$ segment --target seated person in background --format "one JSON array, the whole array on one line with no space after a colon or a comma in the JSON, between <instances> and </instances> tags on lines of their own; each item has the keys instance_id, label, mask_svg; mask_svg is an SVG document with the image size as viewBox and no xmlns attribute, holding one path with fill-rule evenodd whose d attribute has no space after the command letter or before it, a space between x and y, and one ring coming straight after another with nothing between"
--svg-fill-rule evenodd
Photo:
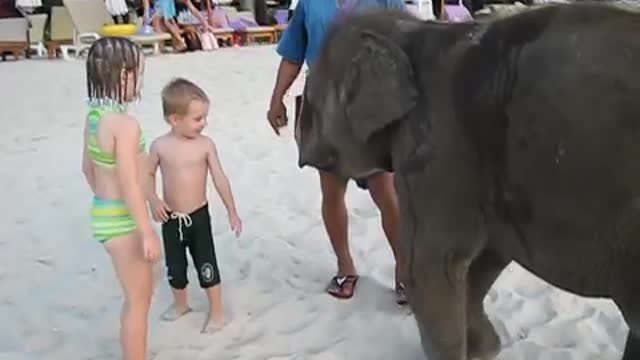
<instances>
[{"instance_id":1,"label":"seated person in background","mask_svg":"<svg viewBox=\"0 0 640 360\"><path fill-rule=\"evenodd\" d=\"M176 15L176 9L174 0L143 0L144 18L145 25L151 22L155 32L169 32L172 37L173 47L176 52L182 52L186 50L187 46L183 38L180 30L174 19ZM151 6L150 1L153 1L153 6ZM161 47L163 47L161 42Z\"/></svg>"}]
</instances>

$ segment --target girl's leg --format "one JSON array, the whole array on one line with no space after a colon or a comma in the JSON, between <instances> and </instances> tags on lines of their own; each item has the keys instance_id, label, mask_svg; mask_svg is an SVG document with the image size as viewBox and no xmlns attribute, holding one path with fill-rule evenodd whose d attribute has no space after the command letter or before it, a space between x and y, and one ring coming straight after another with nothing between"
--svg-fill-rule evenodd
<instances>
[{"instance_id":1,"label":"girl's leg","mask_svg":"<svg viewBox=\"0 0 640 360\"><path fill-rule=\"evenodd\" d=\"M163 23L172 36L174 45L174 51L180 51L184 50L187 46L185 42L182 37L181 32L177 24L171 19L163 18Z\"/></svg>"},{"instance_id":2,"label":"girl's leg","mask_svg":"<svg viewBox=\"0 0 640 360\"><path fill-rule=\"evenodd\" d=\"M165 27L164 27L162 18L159 16L153 16L151 20L151 23L155 33L162 33L166 31ZM164 40L159 43L159 48L161 52L164 52L165 48Z\"/></svg>"},{"instance_id":3,"label":"girl's leg","mask_svg":"<svg viewBox=\"0 0 640 360\"><path fill-rule=\"evenodd\" d=\"M120 338L122 350L123 360L146 360L147 346L147 323L152 294L153 283L152 264L146 261L143 256L141 240L136 232L106 241L105 248L111 256L112 262L124 293L124 303L122 308Z\"/></svg>"}]
</instances>

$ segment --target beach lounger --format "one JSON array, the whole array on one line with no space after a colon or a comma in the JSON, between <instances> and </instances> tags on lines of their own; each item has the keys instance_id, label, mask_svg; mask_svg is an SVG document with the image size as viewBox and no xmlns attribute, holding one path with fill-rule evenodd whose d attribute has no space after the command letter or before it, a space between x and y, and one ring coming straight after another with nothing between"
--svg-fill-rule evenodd
<instances>
[{"instance_id":1,"label":"beach lounger","mask_svg":"<svg viewBox=\"0 0 640 360\"><path fill-rule=\"evenodd\" d=\"M6 18L0 19L0 54L3 60L5 59L5 53L9 53L17 60L22 56L26 57L29 50L29 43L28 39L29 23L28 19L24 17L16 17L14 18Z\"/></svg>"},{"instance_id":2,"label":"beach lounger","mask_svg":"<svg viewBox=\"0 0 640 360\"><path fill-rule=\"evenodd\" d=\"M276 38L277 39L274 40L279 41L288 24L288 16L289 14L288 9L279 9L274 12L274 17L276 21L276 25L274 25Z\"/></svg>"},{"instance_id":3,"label":"beach lounger","mask_svg":"<svg viewBox=\"0 0 640 360\"><path fill-rule=\"evenodd\" d=\"M66 7L62 6L51 6L49 39L45 40L45 46L47 50L48 58L51 59L57 57L58 53L61 53L61 45L69 45L73 44L74 32L74 27L69 13Z\"/></svg>"},{"instance_id":4,"label":"beach lounger","mask_svg":"<svg viewBox=\"0 0 640 360\"><path fill-rule=\"evenodd\" d=\"M72 45L63 45L60 47L65 59L69 59L69 50L74 51L77 56L86 50L88 50L93 42L101 37L100 33L102 26L106 24L110 25L114 24L113 19L109 13L103 0L62 0L65 6L69 12L74 26L74 40ZM159 42L172 39L170 33L155 33L148 35L136 35L124 36L141 45L153 45L153 54L160 53Z\"/></svg>"},{"instance_id":5,"label":"beach lounger","mask_svg":"<svg viewBox=\"0 0 640 360\"><path fill-rule=\"evenodd\" d=\"M15 5L15 0L0 0L0 54L4 61L6 52L10 54L16 59L19 59L21 55L28 56L28 32L29 22L25 15Z\"/></svg>"},{"instance_id":6,"label":"beach lounger","mask_svg":"<svg viewBox=\"0 0 640 360\"><path fill-rule=\"evenodd\" d=\"M213 34L215 36L219 43L225 43L232 44L233 40L234 29L230 26L225 12L219 7L215 7L212 12L212 16L214 21L220 26L214 29Z\"/></svg>"},{"instance_id":7,"label":"beach lounger","mask_svg":"<svg viewBox=\"0 0 640 360\"><path fill-rule=\"evenodd\" d=\"M227 8L223 8L227 17L229 25L233 28L236 33L241 35L247 44L258 42L261 40L265 40L269 43L275 43L276 39L276 29L272 26L260 26L255 19L252 12L248 11L238 11Z\"/></svg>"},{"instance_id":8,"label":"beach lounger","mask_svg":"<svg viewBox=\"0 0 640 360\"><path fill-rule=\"evenodd\" d=\"M47 14L33 14L28 16L30 22L29 37L30 46L30 50L35 50L38 56L43 57L46 51L44 37L45 27L47 19Z\"/></svg>"}]
</instances>

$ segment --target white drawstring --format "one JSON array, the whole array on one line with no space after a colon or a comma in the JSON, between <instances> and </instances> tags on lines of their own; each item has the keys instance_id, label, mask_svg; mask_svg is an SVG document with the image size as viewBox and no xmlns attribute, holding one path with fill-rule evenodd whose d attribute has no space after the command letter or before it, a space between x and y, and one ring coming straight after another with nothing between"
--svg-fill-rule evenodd
<instances>
[{"instance_id":1,"label":"white drawstring","mask_svg":"<svg viewBox=\"0 0 640 360\"><path fill-rule=\"evenodd\" d=\"M182 230L183 222L186 227L190 227L192 224L192 220L188 214L186 214L178 212L173 212L171 215L171 219L178 219L178 231L180 235L180 241L183 241L183 232Z\"/></svg>"}]
</instances>

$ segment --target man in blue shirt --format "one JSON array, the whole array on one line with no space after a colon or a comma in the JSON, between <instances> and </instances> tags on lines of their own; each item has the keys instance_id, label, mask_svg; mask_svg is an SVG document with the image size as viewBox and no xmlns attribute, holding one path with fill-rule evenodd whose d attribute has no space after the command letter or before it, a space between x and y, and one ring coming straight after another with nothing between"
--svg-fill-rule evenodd
<instances>
[{"instance_id":1,"label":"man in blue shirt","mask_svg":"<svg viewBox=\"0 0 640 360\"><path fill-rule=\"evenodd\" d=\"M297 77L304 62L311 65L318 55L327 32L339 12L355 11L370 7L395 8L405 8L404 0L299 0L292 17L277 48L278 55L282 55L267 117L275 133L279 135L279 129L287 124L286 108L283 103L283 97ZM327 289L330 294L338 298L350 298L353 294L358 277L348 245L348 216L344 197L346 192L347 180L337 176L329 171L319 170L322 195L322 215L326 230L337 258L337 274L332 279ZM395 281L396 301L400 304L407 303L403 284L399 276L402 260L399 240L399 214L396 194L393 185L393 175L389 173L378 173L366 179L357 179L358 186L368 189L375 203L381 211L383 229L390 244L396 261L396 277Z\"/></svg>"}]
</instances>

